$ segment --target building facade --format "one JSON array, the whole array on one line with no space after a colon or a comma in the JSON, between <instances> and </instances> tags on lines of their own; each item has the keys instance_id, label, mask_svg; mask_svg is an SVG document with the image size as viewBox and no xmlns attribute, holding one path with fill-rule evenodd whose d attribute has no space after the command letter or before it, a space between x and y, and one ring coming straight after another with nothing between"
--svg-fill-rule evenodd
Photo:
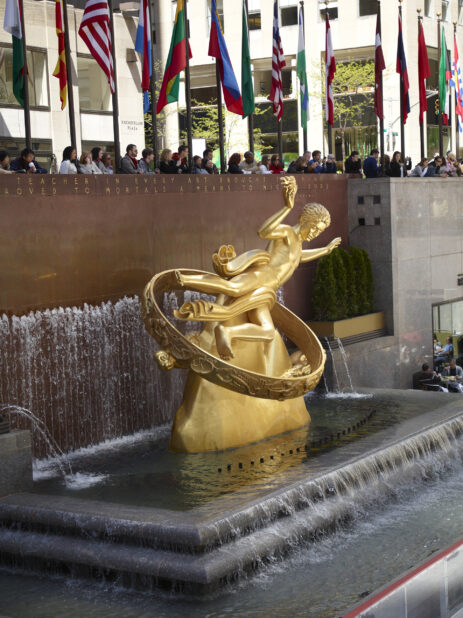
<instances>
[{"instance_id":1,"label":"building facade","mask_svg":"<svg viewBox=\"0 0 463 618\"><path fill-rule=\"evenodd\" d=\"M25 28L28 56L32 143L38 160L49 170L53 154L60 165L63 149L70 144L69 115L67 107L61 111L59 80L53 76L58 56L58 43L55 27L55 2L48 0L35 1L24 0ZM105 75L90 54L78 32L83 10L68 4L69 35L71 52L76 131L78 156L96 146L114 153L114 142L112 108L112 99ZM118 12L114 16L120 139L123 152L127 143L135 143L140 147L144 147L144 124L140 62L134 51L137 18ZM24 112L13 95L12 80L12 55L11 36L0 28L0 145L14 156L25 146ZM0 14L4 16L5 0L0 0Z\"/></svg>"},{"instance_id":2,"label":"building facade","mask_svg":"<svg viewBox=\"0 0 463 618\"><path fill-rule=\"evenodd\" d=\"M325 40L324 14L328 9L337 63L374 61L377 0L331 0L327 7L323 0L305 0L305 37L310 100L310 119L308 123L308 147L334 153L339 161L344 153L356 148L364 155L379 142L379 124L373 112L372 91L370 87L371 108L342 134L338 123L333 132L332 144L328 145L324 117L322 89ZM417 8L421 10L431 69L431 77L428 81L427 153L432 156L438 149L438 122L435 111L438 82L438 12L445 30L448 49L453 51L453 22L456 22L460 53L463 53L463 0L404 0L403 5L404 41L409 73L411 112L405 127L405 150L415 163L420 159L417 22ZM249 0L250 48L256 100L262 113L254 119L269 153L277 151L277 126L266 101L271 84L273 0ZM286 99L283 120L283 148L286 160L303 151L303 146L296 66L298 35L298 0L280 0L280 32L286 63L283 73L283 88ZM384 76L385 152L401 151L400 130L399 77L395 72L398 29L398 4L392 0L383 0L381 4L382 40L386 66ZM191 63L191 87L193 100L204 104L216 97L215 61L207 55L210 24L210 0L195 0L188 3L191 47L193 55ZM236 0L218 0L217 4L229 53L239 84L241 72L241 2ZM162 75L169 49L176 4L174 0L161 0L154 4L156 24L156 50ZM185 102L184 91L178 104L168 105L160 145L174 149L182 138ZM247 122L232 114L227 114L225 139L228 153L248 149ZM455 122L444 128L444 150L456 150Z\"/></svg>"}]
</instances>

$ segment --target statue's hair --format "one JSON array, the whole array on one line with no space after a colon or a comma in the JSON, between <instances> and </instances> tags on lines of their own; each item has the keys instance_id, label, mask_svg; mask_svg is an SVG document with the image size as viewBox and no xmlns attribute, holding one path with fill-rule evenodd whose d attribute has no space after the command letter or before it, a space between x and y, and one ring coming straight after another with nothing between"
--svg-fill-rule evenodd
<instances>
[{"instance_id":1,"label":"statue's hair","mask_svg":"<svg viewBox=\"0 0 463 618\"><path fill-rule=\"evenodd\" d=\"M331 222L330 214L324 206L318 203L309 203L304 206L299 218L299 222L301 226L306 227L310 227L314 226L320 222L324 222L328 228Z\"/></svg>"}]
</instances>

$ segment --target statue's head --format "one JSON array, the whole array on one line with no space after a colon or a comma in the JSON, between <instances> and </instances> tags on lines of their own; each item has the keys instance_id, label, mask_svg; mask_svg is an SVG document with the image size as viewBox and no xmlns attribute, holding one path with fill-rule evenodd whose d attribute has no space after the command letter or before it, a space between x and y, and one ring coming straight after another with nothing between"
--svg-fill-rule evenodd
<instances>
[{"instance_id":1,"label":"statue's head","mask_svg":"<svg viewBox=\"0 0 463 618\"><path fill-rule=\"evenodd\" d=\"M324 206L318 203L309 203L304 206L299 218L300 234L302 239L309 241L317 237L330 225L331 221L330 213L328 211Z\"/></svg>"}]
</instances>

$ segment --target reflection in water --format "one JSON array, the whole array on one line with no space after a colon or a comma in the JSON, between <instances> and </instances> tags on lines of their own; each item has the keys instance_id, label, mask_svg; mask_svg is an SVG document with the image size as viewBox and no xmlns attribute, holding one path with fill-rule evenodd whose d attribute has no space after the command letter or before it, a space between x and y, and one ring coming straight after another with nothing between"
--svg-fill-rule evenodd
<instances>
[{"instance_id":1,"label":"reflection in water","mask_svg":"<svg viewBox=\"0 0 463 618\"><path fill-rule=\"evenodd\" d=\"M425 411L424 402L399 402L393 394L371 397L359 394L352 394L323 397L313 394L306 399L312 418L310 429L306 428L256 444L224 452L192 454L173 453L167 450L168 434L167 429L161 439L149 438L125 446L119 442L115 450L86 449L80 458L77 453L72 459L74 471L89 475L103 475L102 482L88 489L82 481L80 492L73 491L71 495L85 498L179 510L186 510L209 503L212 510L214 498L232 494L235 501L255 496L262 492L276 488L303 473L312 474L321 468L317 459L320 454L374 433L392 424ZM45 478L44 470L41 466L41 480L36 483L36 492L65 494L69 492L60 478ZM430 400L429 409L435 407L435 402ZM359 422L366 419L366 423L358 426Z\"/></svg>"}]
</instances>

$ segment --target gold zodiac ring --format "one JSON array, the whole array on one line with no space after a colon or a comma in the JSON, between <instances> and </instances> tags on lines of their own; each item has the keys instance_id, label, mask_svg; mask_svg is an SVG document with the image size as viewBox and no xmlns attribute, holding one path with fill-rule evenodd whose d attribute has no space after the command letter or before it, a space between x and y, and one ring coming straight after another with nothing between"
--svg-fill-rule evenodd
<instances>
[{"instance_id":1,"label":"gold zodiac ring","mask_svg":"<svg viewBox=\"0 0 463 618\"><path fill-rule=\"evenodd\" d=\"M281 304L276 303L271 311L271 315L276 327L292 341L310 366L310 373L296 372L294 376L268 376L237 367L209 353L184 336L167 318L161 308L163 303L165 292L182 289L178 280L178 270L169 270L157 274L145 287L142 302L142 313L146 329L162 348L155 356L160 366L165 369L179 368L191 370L205 379L217 385L242 394L260 398L282 401L299 397L314 389L322 377L326 355L317 337L303 321ZM205 275L205 271L189 270L184 269L179 273L189 275Z\"/></svg>"}]
</instances>

